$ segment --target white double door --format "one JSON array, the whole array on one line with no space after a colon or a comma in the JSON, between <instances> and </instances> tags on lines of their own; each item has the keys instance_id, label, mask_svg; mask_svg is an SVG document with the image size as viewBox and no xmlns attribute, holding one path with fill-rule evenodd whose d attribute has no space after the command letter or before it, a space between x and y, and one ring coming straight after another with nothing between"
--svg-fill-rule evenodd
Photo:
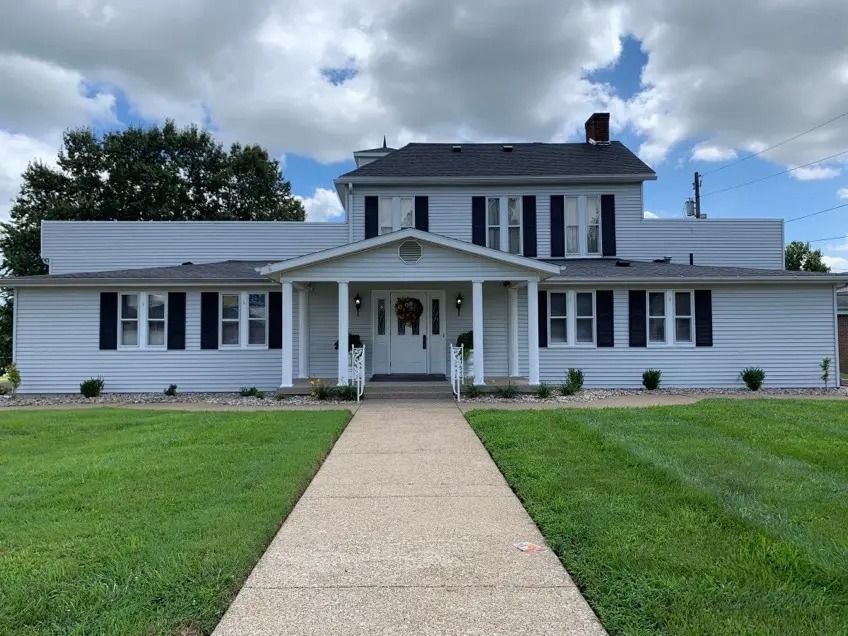
<instances>
[{"instance_id":1,"label":"white double door","mask_svg":"<svg viewBox=\"0 0 848 636\"><path fill-rule=\"evenodd\" d=\"M389 353L389 374L438 374L445 373L445 341L444 292L414 291L394 291L389 294L389 309L387 317L387 325L390 336L388 341ZM416 298L424 309L419 319L411 323L402 321L396 316L395 305L401 298Z\"/></svg>"}]
</instances>

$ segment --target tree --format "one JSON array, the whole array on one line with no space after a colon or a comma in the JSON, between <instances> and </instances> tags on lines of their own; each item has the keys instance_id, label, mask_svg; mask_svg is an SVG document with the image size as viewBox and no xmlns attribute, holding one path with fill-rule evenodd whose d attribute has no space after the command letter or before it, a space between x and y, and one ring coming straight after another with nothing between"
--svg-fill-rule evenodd
<instances>
[{"instance_id":1,"label":"tree","mask_svg":"<svg viewBox=\"0 0 848 636\"><path fill-rule=\"evenodd\" d=\"M169 120L164 125L147 128L134 127L98 136L88 127L65 131L56 168L33 162L24 171L22 187L12 205L10 222L0 223L0 247L3 253L2 269L5 275L21 276L47 273L47 268L40 257L40 230L42 220L304 220L304 207L291 193L291 184L282 177L279 162L259 146L233 144L227 151L206 131L194 126L179 128ZM11 360L11 297L6 291L5 302L0 308L0 368Z\"/></svg>"},{"instance_id":2,"label":"tree","mask_svg":"<svg viewBox=\"0 0 848 636\"><path fill-rule=\"evenodd\" d=\"M829 273L830 269L823 261L823 256L820 250L812 250L809 243L798 241L794 241L785 246L785 266L787 270L797 271L818 272Z\"/></svg>"}]
</instances>

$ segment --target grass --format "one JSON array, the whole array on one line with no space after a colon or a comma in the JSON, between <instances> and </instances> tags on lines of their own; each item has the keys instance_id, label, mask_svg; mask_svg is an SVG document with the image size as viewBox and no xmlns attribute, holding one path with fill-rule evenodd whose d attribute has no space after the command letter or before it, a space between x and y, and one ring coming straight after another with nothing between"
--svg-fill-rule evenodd
<instances>
[{"instance_id":1,"label":"grass","mask_svg":"<svg viewBox=\"0 0 848 636\"><path fill-rule=\"evenodd\" d=\"M843 402L771 400L709 400L688 406L629 409L577 409L540 412L474 411L467 417L518 495L611 634L848 634L848 413Z\"/></svg>"},{"instance_id":2,"label":"grass","mask_svg":"<svg viewBox=\"0 0 848 636\"><path fill-rule=\"evenodd\" d=\"M249 413L173 412L112 409L60 410L0 412L0 634L173 634L188 635L210 632L309 481L350 417L346 411Z\"/></svg>"}]
</instances>

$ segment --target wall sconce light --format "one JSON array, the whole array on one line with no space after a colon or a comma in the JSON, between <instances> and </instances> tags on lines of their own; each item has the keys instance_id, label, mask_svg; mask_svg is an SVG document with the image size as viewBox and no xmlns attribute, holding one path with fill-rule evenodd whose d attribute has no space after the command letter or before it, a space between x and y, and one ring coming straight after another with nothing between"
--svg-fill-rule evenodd
<instances>
[{"instance_id":1,"label":"wall sconce light","mask_svg":"<svg viewBox=\"0 0 848 636\"><path fill-rule=\"evenodd\" d=\"M463 297L461 293L459 293L456 298L455 302L456 310L457 308L457 313L458 317L460 315L463 302Z\"/></svg>"},{"instance_id":2,"label":"wall sconce light","mask_svg":"<svg viewBox=\"0 0 848 636\"><path fill-rule=\"evenodd\" d=\"M357 316L359 316L360 311L362 303L362 299L359 293L357 291L357 293L353 299L356 311Z\"/></svg>"}]
</instances>

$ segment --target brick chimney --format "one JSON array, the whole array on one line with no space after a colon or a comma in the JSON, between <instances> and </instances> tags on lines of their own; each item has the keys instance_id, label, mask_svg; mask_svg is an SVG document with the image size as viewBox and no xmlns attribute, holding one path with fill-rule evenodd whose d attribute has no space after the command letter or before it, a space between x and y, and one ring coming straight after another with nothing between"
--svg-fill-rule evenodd
<instances>
[{"instance_id":1,"label":"brick chimney","mask_svg":"<svg viewBox=\"0 0 848 636\"><path fill-rule=\"evenodd\" d=\"M589 117L585 123L586 143L609 144L609 123L610 113L594 113Z\"/></svg>"}]
</instances>

